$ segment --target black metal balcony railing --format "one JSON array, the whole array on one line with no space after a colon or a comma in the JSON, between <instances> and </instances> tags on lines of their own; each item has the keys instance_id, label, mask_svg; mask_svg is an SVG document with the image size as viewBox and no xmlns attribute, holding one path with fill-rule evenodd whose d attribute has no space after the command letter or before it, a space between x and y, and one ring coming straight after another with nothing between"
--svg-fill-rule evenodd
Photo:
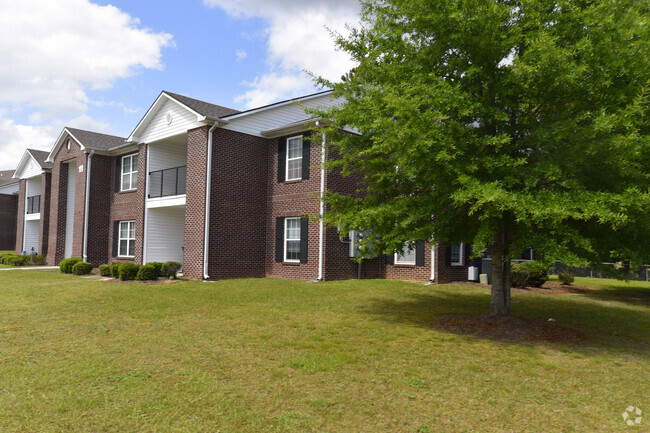
<instances>
[{"instance_id":1,"label":"black metal balcony railing","mask_svg":"<svg viewBox=\"0 0 650 433\"><path fill-rule=\"evenodd\" d=\"M149 173L149 191L148 198L155 198L186 194L186 166L178 167L155 171Z\"/></svg>"},{"instance_id":2,"label":"black metal balcony railing","mask_svg":"<svg viewBox=\"0 0 650 433\"><path fill-rule=\"evenodd\" d=\"M40 195L36 195L27 198L27 208L26 213L29 214L35 214L40 213L40 201L41 197Z\"/></svg>"}]
</instances>

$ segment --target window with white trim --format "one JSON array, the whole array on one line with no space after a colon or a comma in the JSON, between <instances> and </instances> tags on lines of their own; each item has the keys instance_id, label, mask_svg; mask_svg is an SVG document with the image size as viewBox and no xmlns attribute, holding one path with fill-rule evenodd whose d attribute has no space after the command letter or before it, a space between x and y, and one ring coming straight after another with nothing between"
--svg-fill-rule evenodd
<instances>
[{"instance_id":1,"label":"window with white trim","mask_svg":"<svg viewBox=\"0 0 650 433\"><path fill-rule=\"evenodd\" d=\"M133 190L137 188L138 170L138 154L133 154L122 157L121 172L121 191Z\"/></svg>"},{"instance_id":2,"label":"window with white trim","mask_svg":"<svg viewBox=\"0 0 650 433\"><path fill-rule=\"evenodd\" d=\"M416 251L415 244L407 242L403 246L403 253L395 253L394 263L400 265L416 265Z\"/></svg>"},{"instance_id":3,"label":"window with white trim","mask_svg":"<svg viewBox=\"0 0 650 433\"><path fill-rule=\"evenodd\" d=\"M463 263L463 251L464 247L463 243L459 243L461 244L452 244L451 247L451 255L450 259L451 265L462 265Z\"/></svg>"},{"instance_id":4,"label":"window with white trim","mask_svg":"<svg viewBox=\"0 0 650 433\"><path fill-rule=\"evenodd\" d=\"M121 221L119 224L119 234L118 238L119 246L119 256L124 257L134 257L135 247L135 221Z\"/></svg>"},{"instance_id":5,"label":"window with white trim","mask_svg":"<svg viewBox=\"0 0 650 433\"><path fill-rule=\"evenodd\" d=\"M302 179L302 169L303 147L303 140L301 135L296 137L287 138L287 149L286 172L286 181Z\"/></svg>"},{"instance_id":6,"label":"window with white trim","mask_svg":"<svg viewBox=\"0 0 650 433\"><path fill-rule=\"evenodd\" d=\"M284 260L286 262L300 262L301 227L301 218L285 218L285 225Z\"/></svg>"}]
</instances>

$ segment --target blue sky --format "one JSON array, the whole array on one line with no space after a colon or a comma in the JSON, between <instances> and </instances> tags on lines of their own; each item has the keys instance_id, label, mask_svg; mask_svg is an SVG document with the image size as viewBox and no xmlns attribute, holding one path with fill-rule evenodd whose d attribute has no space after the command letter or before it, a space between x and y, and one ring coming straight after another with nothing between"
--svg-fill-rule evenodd
<instances>
[{"instance_id":1,"label":"blue sky","mask_svg":"<svg viewBox=\"0 0 650 433\"><path fill-rule=\"evenodd\" d=\"M345 53L337 52L324 26L343 31L345 22L354 26L358 21L358 3L350 0L331 0L327 2L312 0L191 0L183 2L160 1L34 0L27 2L0 0L3 12L0 18L0 55L7 63L0 70L0 169L14 168L26 147L49 150L64 125L122 136L129 134L162 90L167 90L237 109L245 109L317 91L303 70L307 69L334 80L353 66Z\"/></svg>"}]
</instances>

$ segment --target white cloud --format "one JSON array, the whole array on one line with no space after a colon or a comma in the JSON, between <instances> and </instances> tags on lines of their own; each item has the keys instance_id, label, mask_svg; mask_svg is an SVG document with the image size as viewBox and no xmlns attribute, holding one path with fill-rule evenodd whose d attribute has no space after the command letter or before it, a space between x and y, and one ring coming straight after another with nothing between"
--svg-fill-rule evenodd
<instances>
[{"instance_id":1,"label":"white cloud","mask_svg":"<svg viewBox=\"0 0 650 433\"><path fill-rule=\"evenodd\" d=\"M359 20L359 5L356 1L346 0L333 0L326 2L314 0L305 0L298 2L291 0L204 0L204 4L211 7L220 7L233 16L241 18L252 17L261 17L269 19L269 26L266 30L269 70L262 72L252 83L246 83L251 89L238 97L239 102L245 101L247 107L251 108L269 103L275 100L298 96L313 90L313 85L307 74L300 72L306 70L335 81L355 65L347 54L335 50L335 45L326 27L338 32L345 33L345 24L356 25Z\"/></svg>"},{"instance_id":2,"label":"white cloud","mask_svg":"<svg viewBox=\"0 0 650 433\"><path fill-rule=\"evenodd\" d=\"M108 133L110 130L110 125L107 121L97 120L93 119L87 115L84 114L71 120L67 122L66 126L78 129L88 130L101 133Z\"/></svg>"},{"instance_id":3,"label":"white cloud","mask_svg":"<svg viewBox=\"0 0 650 433\"><path fill-rule=\"evenodd\" d=\"M34 126L17 124L11 119L5 118L6 110L0 110L0 137L2 137L2 146L0 146L0 169L14 169L22 156L26 148L32 148L42 150L49 151L59 132L52 126Z\"/></svg>"},{"instance_id":4,"label":"white cloud","mask_svg":"<svg viewBox=\"0 0 650 433\"><path fill-rule=\"evenodd\" d=\"M243 50L239 49L237 49L236 52L236 56L237 62L240 62L244 60L247 56L247 52Z\"/></svg>"},{"instance_id":5,"label":"white cloud","mask_svg":"<svg viewBox=\"0 0 650 433\"><path fill-rule=\"evenodd\" d=\"M173 46L172 36L166 33L157 33L143 27L138 20L110 5L101 7L86 0L32 0L28 1L0 0L0 57L3 65L0 69L0 104L22 114L37 126L24 125L12 119L6 110L1 121L3 132L25 133L27 138L0 136L0 156L22 154L24 147L15 151L16 143L25 143L33 147L38 145L29 142L42 140L44 131L56 134L46 138L49 146L63 127L72 120L78 124L108 129L107 123L90 119L86 114L89 104L93 104L88 94L92 91L107 89L117 80L127 78L142 69L163 69L162 48Z\"/></svg>"}]
</instances>

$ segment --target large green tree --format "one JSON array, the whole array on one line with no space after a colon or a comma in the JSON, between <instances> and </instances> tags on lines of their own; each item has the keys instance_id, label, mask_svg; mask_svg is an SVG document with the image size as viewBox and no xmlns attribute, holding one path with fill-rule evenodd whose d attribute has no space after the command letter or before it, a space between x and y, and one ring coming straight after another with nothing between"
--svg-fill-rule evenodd
<instances>
[{"instance_id":1,"label":"large green tree","mask_svg":"<svg viewBox=\"0 0 650 433\"><path fill-rule=\"evenodd\" d=\"M444 242L472 242L478 251L490 245L493 259L491 315L510 315L510 259L530 245L548 257L570 263L627 260L638 263L650 258L650 156L648 115L650 74L649 2L640 0L378 0L362 2L362 25L345 36L335 36L339 48L349 53L359 64L336 83L318 77L319 84L332 89L342 102L331 109L314 110L314 114L332 120L326 131L336 155L330 168L342 170L344 174L361 173L364 179L358 195L328 194L326 221L343 229L371 229L374 253L400 250L404 242L431 239Z\"/></svg>"}]
</instances>

